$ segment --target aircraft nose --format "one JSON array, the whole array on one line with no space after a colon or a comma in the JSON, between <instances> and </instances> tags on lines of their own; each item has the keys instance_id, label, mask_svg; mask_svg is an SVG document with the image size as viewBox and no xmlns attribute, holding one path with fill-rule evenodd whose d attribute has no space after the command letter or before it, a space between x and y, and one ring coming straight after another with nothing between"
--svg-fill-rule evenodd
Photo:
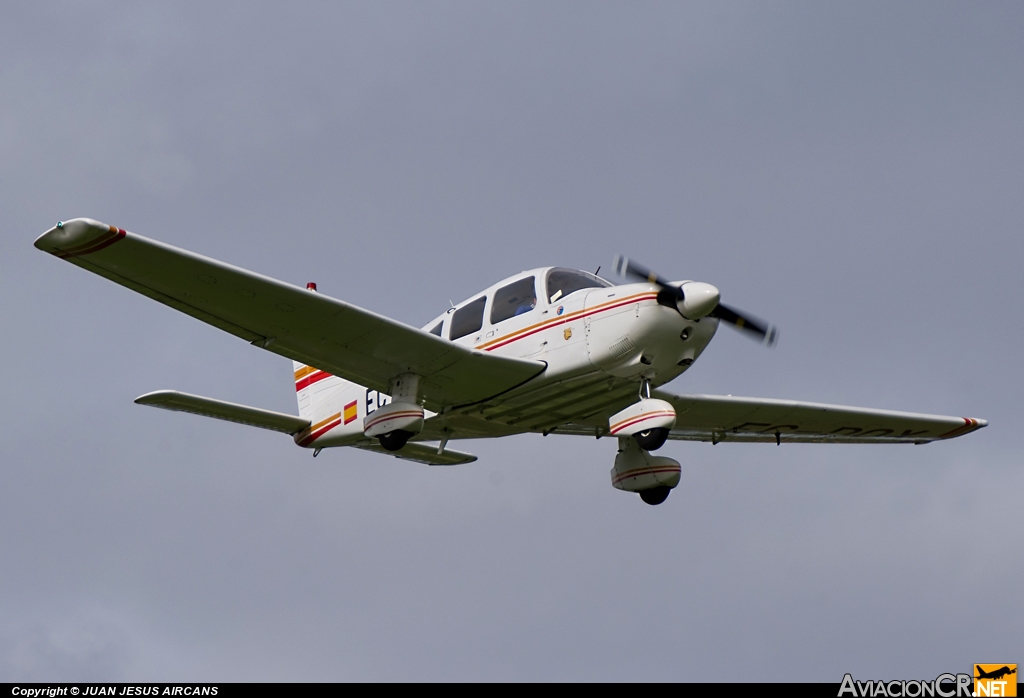
<instances>
[{"instance_id":1,"label":"aircraft nose","mask_svg":"<svg viewBox=\"0 0 1024 698\"><path fill-rule=\"evenodd\" d=\"M682 286L684 298L679 305L679 309L682 315L688 319L698 319L713 311L720 301L720 292L715 286L702 282L689 282Z\"/></svg>"}]
</instances>

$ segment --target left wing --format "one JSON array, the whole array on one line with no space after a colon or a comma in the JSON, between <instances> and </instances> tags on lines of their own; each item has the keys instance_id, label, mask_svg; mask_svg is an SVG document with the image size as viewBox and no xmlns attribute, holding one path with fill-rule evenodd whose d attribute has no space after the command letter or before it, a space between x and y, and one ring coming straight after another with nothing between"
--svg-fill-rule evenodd
<instances>
[{"instance_id":1,"label":"left wing","mask_svg":"<svg viewBox=\"0 0 1024 698\"><path fill-rule=\"evenodd\" d=\"M653 390L653 396L671 402L677 411L676 424L668 437L675 440L746 442L883 443L924 443L961 436L986 426L988 421L982 419L933 415L785 400L705 395L677 395Z\"/></svg>"},{"instance_id":2,"label":"left wing","mask_svg":"<svg viewBox=\"0 0 1024 698\"><path fill-rule=\"evenodd\" d=\"M437 411L446 406L472 403L495 396L525 383L545 370L547 364L476 351L357 306L88 219L80 218L58 224L35 241L36 247L268 350L370 388L387 393L392 379L405 372L420 375L420 391L428 408Z\"/></svg>"},{"instance_id":3,"label":"left wing","mask_svg":"<svg viewBox=\"0 0 1024 698\"><path fill-rule=\"evenodd\" d=\"M199 415L290 434L294 434L310 425L310 421L301 417L170 390L161 390L145 394L135 399L136 404Z\"/></svg>"}]
</instances>

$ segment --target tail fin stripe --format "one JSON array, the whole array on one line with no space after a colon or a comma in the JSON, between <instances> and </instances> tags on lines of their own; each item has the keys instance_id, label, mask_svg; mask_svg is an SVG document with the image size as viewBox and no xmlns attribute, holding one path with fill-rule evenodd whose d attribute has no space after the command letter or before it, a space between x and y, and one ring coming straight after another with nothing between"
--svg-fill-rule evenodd
<instances>
[{"instance_id":1,"label":"tail fin stripe","mask_svg":"<svg viewBox=\"0 0 1024 698\"><path fill-rule=\"evenodd\" d=\"M297 392L321 380L332 377L333 375L319 370L315 370L314 372L300 379L296 383L296 390Z\"/></svg>"}]
</instances>

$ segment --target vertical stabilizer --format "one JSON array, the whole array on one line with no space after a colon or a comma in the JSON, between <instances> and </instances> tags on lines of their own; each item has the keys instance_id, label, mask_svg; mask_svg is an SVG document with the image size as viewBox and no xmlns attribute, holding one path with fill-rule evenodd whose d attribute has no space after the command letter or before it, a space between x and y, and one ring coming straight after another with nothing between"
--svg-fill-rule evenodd
<instances>
[{"instance_id":1,"label":"vertical stabilizer","mask_svg":"<svg viewBox=\"0 0 1024 698\"><path fill-rule=\"evenodd\" d=\"M321 413L326 414L332 406L332 400L343 387L353 385L347 381L315 368L298 362L293 362L295 385L299 413L302 418L307 419L314 423L321 417Z\"/></svg>"}]
</instances>

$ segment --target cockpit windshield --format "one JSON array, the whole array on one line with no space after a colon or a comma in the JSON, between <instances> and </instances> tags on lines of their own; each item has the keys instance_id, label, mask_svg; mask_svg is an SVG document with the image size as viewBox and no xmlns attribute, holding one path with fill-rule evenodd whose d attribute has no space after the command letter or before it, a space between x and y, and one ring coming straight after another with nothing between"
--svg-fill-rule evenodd
<instances>
[{"instance_id":1,"label":"cockpit windshield","mask_svg":"<svg viewBox=\"0 0 1024 698\"><path fill-rule=\"evenodd\" d=\"M547 290L549 302L554 303L580 289L610 287L610 283L594 275L581 271L564 268L554 268L549 271L547 278Z\"/></svg>"}]
</instances>

